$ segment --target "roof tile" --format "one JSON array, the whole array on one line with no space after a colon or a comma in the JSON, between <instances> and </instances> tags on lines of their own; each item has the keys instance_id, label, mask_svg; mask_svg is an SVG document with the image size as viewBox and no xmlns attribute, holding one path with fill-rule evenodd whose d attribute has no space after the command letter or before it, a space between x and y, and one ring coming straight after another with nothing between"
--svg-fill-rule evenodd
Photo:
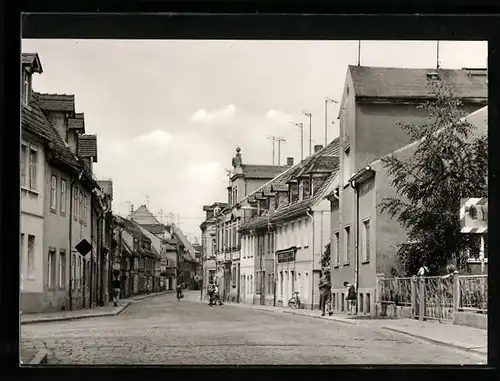
<instances>
[{"instance_id":1,"label":"roof tile","mask_svg":"<svg viewBox=\"0 0 500 381\"><path fill-rule=\"evenodd\" d=\"M92 157L94 162L97 162L97 139L96 135L79 135L78 140L78 156L84 158L88 158Z\"/></svg>"},{"instance_id":2,"label":"roof tile","mask_svg":"<svg viewBox=\"0 0 500 381\"><path fill-rule=\"evenodd\" d=\"M54 111L74 113L75 111L75 99L74 95L61 94L57 94L37 93L40 108L45 111Z\"/></svg>"}]
</instances>

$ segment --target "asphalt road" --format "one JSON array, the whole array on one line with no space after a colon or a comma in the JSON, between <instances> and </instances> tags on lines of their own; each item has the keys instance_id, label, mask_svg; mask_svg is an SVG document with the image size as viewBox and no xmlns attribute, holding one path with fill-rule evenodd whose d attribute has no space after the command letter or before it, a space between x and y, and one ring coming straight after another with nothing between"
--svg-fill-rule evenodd
<instances>
[{"instance_id":1,"label":"asphalt road","mask_svg":"<svg viewBox=\"0 0 500 381\"><path fill-rule=\"evenodd\" d=\"M43 341L49 352L49 364L287 364L476 364L486 360L482 356L434 345L416 340L388 331L295 315L261 311L227 305L214 307L185 300L178 302L172 293L135 302L119 316L27 325L23 325L21 331L21 346L28 346L35 341Z\"/></svg>"}]
</instances>

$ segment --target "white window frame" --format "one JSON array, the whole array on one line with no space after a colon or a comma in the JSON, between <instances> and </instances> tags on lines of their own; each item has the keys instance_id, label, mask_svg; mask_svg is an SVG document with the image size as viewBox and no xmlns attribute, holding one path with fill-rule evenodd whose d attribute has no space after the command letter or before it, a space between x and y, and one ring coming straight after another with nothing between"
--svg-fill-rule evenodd
<instances>
[{"instance_id":1,"label":"white window frame","mask_svg":"<svg viewBox=\"0 0 500 381\"><path fill-rule=\"evenodd\" d=\"M59 288L65 288L66 276L66 251L64 250L59 250Z\"/></svg>"},{"instance_id":2,"label":"white window frame","mask_svg":"<svg viewBox=\"0 0 500 381\"><path fill-rule=\"evenodd\" d=\"M52 173L51 180L51 184L50 203L50 207L51 211L56 211L57 207L57 176L53 174Z\"/></svg>"},{"instance_id":3,"label":"white window frame","mask_svg":"<svg viewBox=\"0 0 500 381\"><path fill-rule=\"evenodd\" d=\"M350 264L351 256L351 235L350 226L349 224L344 226L344 265L346 265Z\"/></svg>"},{"instance_id":4,"label":"white window frame","mask_svg":"<svg viewBox=\"0 0 500 381\"><path fill-rule=\"evenodd\" d=\"M30 98L31 86L30 73L29 73L25 70L24 69L23 76L23 94L22 100L23 98L23 104L27 106L29 103Z\"/></svg>"},{"instance_id":5,"label":"white window frame","mask_svg":"<svg viewBox=\"0 0 500 381\"><path fill-rule=\"evenodd\" d=\"M303 191L303 180L300 180L299 185L298 193L299 193L298 199L299 201L303 200L304 196Z\"/></svg>"},{"instance_id":6,"label":"white window frame","mask_svg":"<svg viewBox=\"0 0 500 381\"><path fill-rule=\"evenodd\" d=\"M30 190L37 190L37 178L38 168L39 156L39 152L38 148L31 144L30 143L28 152L29 174L29 186ZM35 156L35 160L33 164L32 157L32 156L33 152Z\"/></svg>"},{"instance_id":7,"label":"white window frame","mask_svg":"<svg viewBox=\"0 0 500 381\"><path fill-rule=\"evenodd\" d=\"M61 214L65 214L66 213L67 195L67 180L63 179L61 179L61 193L60 210Z\"/></svg>"},{"instance_id":8,"label":"white window frame","mask_svg":"<svg viewBox=\"0 0 500 381\"><path fill-rule=\"evenodd\" d=\"M28 183L30 178L29 167L28 162L29 164L29 144L24 142L21 142L21 155L20 159L21 163L20 162L21 170L21 179L20 179L22 187L26 187L30 185ZM24 158L23 155L23 150L24 152Z\"/></svg>"},{"instance_id":9,"label":"white window frame","mask_svg":"<svg viewBox=\"0 0 500 381\"><path fill-rule=\"evenodd\" d=\"M35 235L28 234L27 251L27 275L28 279L34 279L36 271L35 260L36 239ZM32 245L29 244L32 243Z\"/></svg>"},{"instance_id":10,"label":"white window frame","mask_svg":"<svg viewBox=\"0 0 500 381\"><path fill-rule=\"evenodd\" d=\"M362 221L363 227L363 262L367 263L370 262L371 258L372 243L371 222L371 218L367 218ZM367 238L367 230L366 228L368 224L370 233L368 239Z\"/></svg>"}]
</instances>

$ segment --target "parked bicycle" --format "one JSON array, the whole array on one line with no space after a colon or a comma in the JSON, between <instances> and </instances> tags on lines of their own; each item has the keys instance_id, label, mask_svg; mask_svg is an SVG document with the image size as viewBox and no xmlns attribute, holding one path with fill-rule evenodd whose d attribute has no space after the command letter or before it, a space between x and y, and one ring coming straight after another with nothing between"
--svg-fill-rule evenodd
<instances>
[{"instance_id":1,"label":"parked bicycle","mask_svg":"<svg viewBox=\"0 0 500 381\"><path fill-rule=\"evenodd\" d=\"M288 307L289 307L293 309L300 309L301 305L300 297L299 296L299 292L293 292L294 296L291 297L288 302Z\"/></svg>"}]
</instances>

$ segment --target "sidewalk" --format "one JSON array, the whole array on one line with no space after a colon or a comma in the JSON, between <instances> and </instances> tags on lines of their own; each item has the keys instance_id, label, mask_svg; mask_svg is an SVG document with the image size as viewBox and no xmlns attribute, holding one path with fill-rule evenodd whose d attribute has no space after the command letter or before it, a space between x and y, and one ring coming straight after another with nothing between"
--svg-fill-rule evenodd
<instances>
[{"instance_id":1,"label":"sidewalk","mask_svg":"<svg viewBox=\"0 0 500 381\"><path fill-rule=\"evenodd\" d=\"M111 316L115 316L118 315L129 306L132 302L141 300L147 298L161 295L174 291L163 291L158 293L144 294L135 296L125 299L119 301L119 307L114 307L112 302L111 302L104 306L100 307L95 307L91 309L82 309L70 311L62 311L43 313L39 313L21 314L21 325L59 321L74 320L88 318Z\"/></svg>"},{"instance_id":2,"label":"sidewalk","mask_svg":"<svg viewBox=\"0 0 500 381\"><path fill-rule=\"evenodd\" d=\"M466 326L454 325L450 322L444 323L429 321L424 322L412 319L391 319L362 317L358 318L344 314L335 314L332 316L320 316L320 311L316 310L293 310L289 308L257 305L240 303L224 303L228 306L240 308L246 308L278 313L284 313L307 316L313 318L327 320L346 324L357 325L390 331L440 345L473 352L480 354L487 354L487 330L483 330ZM199 291L195 296L192 292L187 292L185 298L189 302L208 303L205 301L201 302Z\"/></svg>"}]
</instances>

